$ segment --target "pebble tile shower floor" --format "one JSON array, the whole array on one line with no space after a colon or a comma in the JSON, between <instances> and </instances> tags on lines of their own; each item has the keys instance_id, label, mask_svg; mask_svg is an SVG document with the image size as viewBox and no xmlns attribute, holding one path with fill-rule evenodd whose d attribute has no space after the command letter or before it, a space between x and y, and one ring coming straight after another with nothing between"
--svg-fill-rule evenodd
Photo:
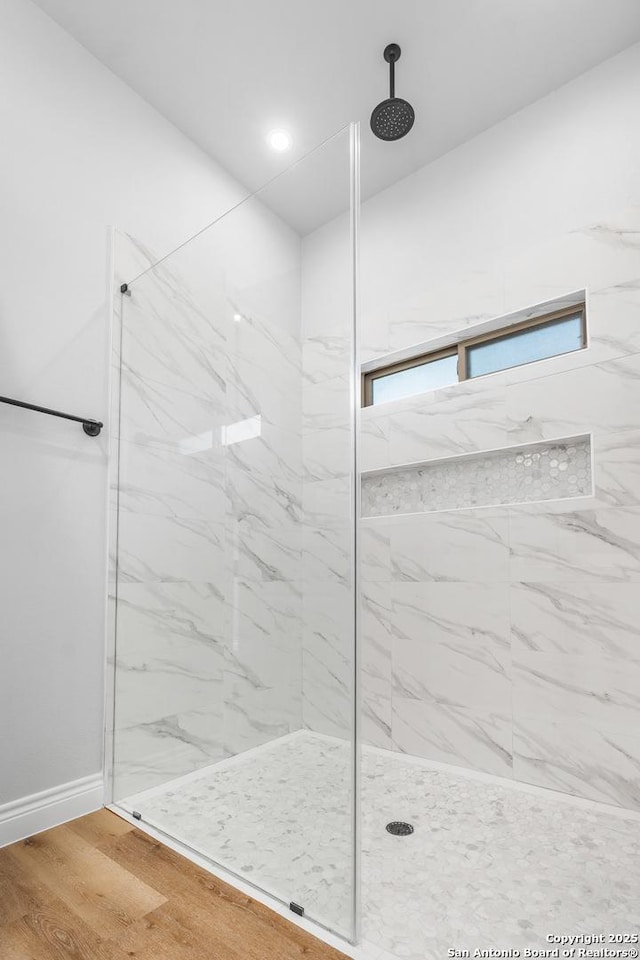
<instances>
[{"instance_id":1,"label":"pebble tile shower floor","mask_svg":"<svg viewBox=\"0 0 640 960\"><path fill-rule=\"evenodd\" d=\"M372 955L427 960L447 957L448 948L500 948L547 947L546 934L633 933L640 927L640 817L575 801L552 792L530 791L496 781L487 782L392 753L364 748L362 758L362 937L372 945ZM350 749L339 741L301 731L257 750L129 799L121 806L141 810L144 820L278 896L303 904L309 917L347 930L350 895ZM394 837L384 829L391 820L408 821L416 830L410 837Z\"/></svg>"}]
</instances>

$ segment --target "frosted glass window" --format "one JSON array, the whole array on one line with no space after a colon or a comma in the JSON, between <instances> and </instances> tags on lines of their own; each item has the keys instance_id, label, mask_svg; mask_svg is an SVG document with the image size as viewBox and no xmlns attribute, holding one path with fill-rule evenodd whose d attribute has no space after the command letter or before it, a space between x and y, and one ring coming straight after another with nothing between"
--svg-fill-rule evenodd
<instances>
[{"instance_id":1,"label":"frosted glass window","mask_svg":"<svg viewBox=\"0 0 640 960\"><path fill-rule=\"evenodd\" d=\"M467 377L473 378L520 365L578 350L583 346L583 321L581 313L529 327L467 347Z\"/></svg>"},{"instance_id":2,"label":"frosted glass window","mask_svg":"<svg viewBox=\"0 0 640 960\"><path fill-rule=\"evenodd\" d=\"M452 355L436 359L371 379L371 403L375 405L416 395L459 382L457 369L458 357L457 353Z\"/></svg>"},{"instance_id":3,"label":"frosted glass window","mask_svg":"<svg viewBox=\"0 0 640 960\"><path fill-rule=\"evenodd\" d=\"M422 353L404 362L397 362L363 373L363 404L367 406L415 396L442 387L454 384L461 380L474 378L582 349L586 342L586 320L584 304L579 304L559 312L550 312L517 324L507 325L487 335L472 337L441 347L436 351Z\"/></svg>"}]
</instances>

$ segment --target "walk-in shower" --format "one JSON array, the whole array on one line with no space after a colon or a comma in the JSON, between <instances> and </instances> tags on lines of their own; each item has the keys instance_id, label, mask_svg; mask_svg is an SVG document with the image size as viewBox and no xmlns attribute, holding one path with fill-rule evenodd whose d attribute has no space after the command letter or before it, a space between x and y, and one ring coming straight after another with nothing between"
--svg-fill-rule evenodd
<instances>
[{"instance_id":1,"label":"walk-in shower","mask_svg":"<svg viewBox=\"0 0 640 960\"><path fill-rule=\"evenodd\" d=\"M640 427L640 197L595 163L588 185L574 174L589 151L570 157L573 142L592 143L592 86L580 111L573 87L366 201L362 215L358 345L354 333L358 222L357 130L345 129L164 259L118 235L114 356L112 599L114 642L113 798L118 807L348 940L361 935L364 960L443 960L453 950L555 950L557 938L599 933L632 950L640 919L640 652ZM569 144L557 121L560 104L579 130ZM366 150L388 151L366 128Z\"/></svg>"}]
</instances>

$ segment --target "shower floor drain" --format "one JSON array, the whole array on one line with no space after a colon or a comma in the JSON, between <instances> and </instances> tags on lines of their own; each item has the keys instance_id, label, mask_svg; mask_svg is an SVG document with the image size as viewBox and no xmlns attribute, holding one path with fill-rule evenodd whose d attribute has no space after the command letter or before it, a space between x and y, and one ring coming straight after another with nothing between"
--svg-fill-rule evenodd
<instances>
[{"instance_id":1,"label":"shower floor drain","mask_svg":"<svg viewBox=\"0 0 640 960\"><path fill-rule=\"evenodd\" d=\"M414 828L410 823L398 821L394 821L387 824L386 827L387 832L395 836L408 836L414 832Z\"/></svg>"}]
</instances>

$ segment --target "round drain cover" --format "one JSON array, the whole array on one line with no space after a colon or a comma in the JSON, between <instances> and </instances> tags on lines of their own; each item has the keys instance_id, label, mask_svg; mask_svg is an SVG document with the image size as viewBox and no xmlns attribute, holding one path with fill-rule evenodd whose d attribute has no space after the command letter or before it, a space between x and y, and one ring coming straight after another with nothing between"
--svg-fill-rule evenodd
<instances>
[{"instance_id":1,"label":"round drain cover","mask_svg":"<svg viewBox=\"0 0 640 960\"><path fill-rule=\"evenodd\" d=\"M414 832L414 827L408 823L400 821L394 821L387 824L386 827L387 832L395 836L408 836Z\"/></svg>"}]
</instances>

